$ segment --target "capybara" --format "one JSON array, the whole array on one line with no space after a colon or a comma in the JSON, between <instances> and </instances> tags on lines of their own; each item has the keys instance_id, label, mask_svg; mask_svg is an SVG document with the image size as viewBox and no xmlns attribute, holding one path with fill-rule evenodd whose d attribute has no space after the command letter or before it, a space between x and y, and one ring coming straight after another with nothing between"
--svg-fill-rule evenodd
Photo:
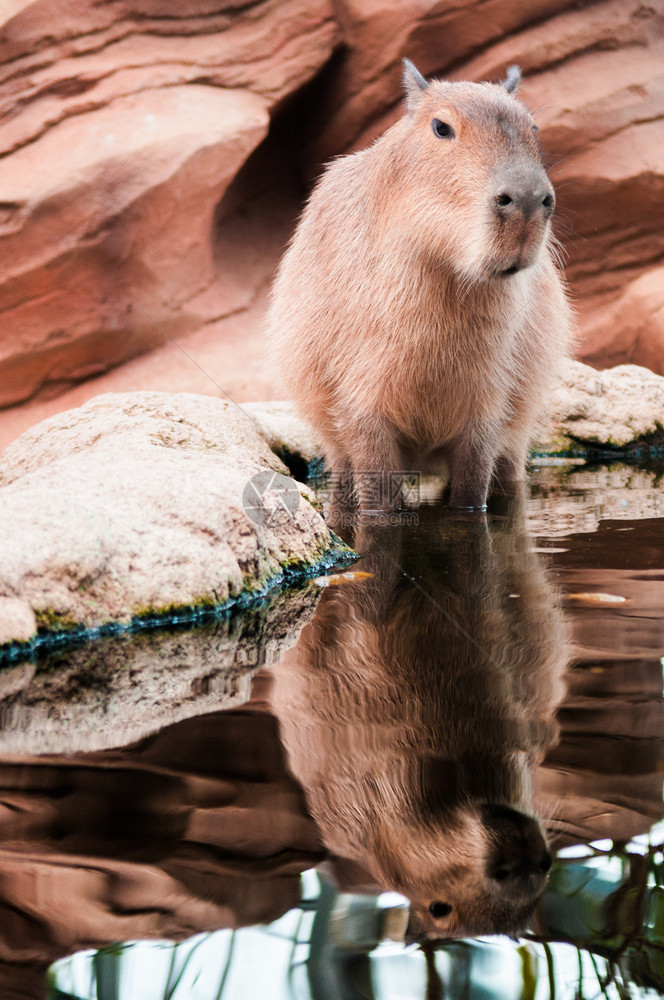
<instances>
[{"instance_id":1,"label":"capybara","mask_svg":"<svg viewBox=\"0 0 664 1000\"><path fill-rule=\"evenodd\" d=\"M551 858L532 794L532 773L558 735L554 712L564 693L566 646L562 615L553 590L521 524L443 521L424 507L419 528L367 526L356 541L364 557L357 567L374 575L325 589L315 616L274 670L272 701L291 770L301 784L325 845L341 870L356 869L358 883L401 892L411 900L409 933L414 940L517 931L527 922L545 886Z\"/></svg>"},{"instance_id":2,"label":"capybara","mask_svg":"<svg viewBox=\"0 0 664 1000\"><path fill-rule=\"evenodd\" d=\"M501 481L522 480L532 427L569 338L570 313L563 285L552 255L550 221L555 197L544 167L535 122L526 108L513 97L521 72L512 66L503 84L427 81L405 60L406 113L371 147L331 162L313 192L276 277L268 318L268 333L274 343L287 390L322 437L328 468L353 479L362 510L397 506L401 469L449 475L451 507L484 508L493 475Z\"/></svg>"}]
</instances>

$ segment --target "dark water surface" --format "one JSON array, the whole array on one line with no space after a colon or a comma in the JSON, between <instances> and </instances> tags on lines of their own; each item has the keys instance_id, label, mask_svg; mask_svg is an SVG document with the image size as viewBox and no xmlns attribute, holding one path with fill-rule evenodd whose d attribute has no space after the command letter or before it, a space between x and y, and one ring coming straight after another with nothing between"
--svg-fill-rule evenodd
<instances>
[{"instance_id":1,"label":"dark water surface","mask_svg":"<svg viewBox=\"0 0 664 1000\"><path fill-rule=\"evenodd\" d=\"M533 470L528 497L500 504L487 519L458 520L434 505L415 508L419 524L361 527L354 541L363 558L346 575L273 597L260 609L190 630L169 629L61 650L40 662L12 663L0 672L0 1000L34 997L310 1000L660 996L664 994L664 699L664 499L658 470L615 467L544 467Z\"/></svg>"}]
</instances>

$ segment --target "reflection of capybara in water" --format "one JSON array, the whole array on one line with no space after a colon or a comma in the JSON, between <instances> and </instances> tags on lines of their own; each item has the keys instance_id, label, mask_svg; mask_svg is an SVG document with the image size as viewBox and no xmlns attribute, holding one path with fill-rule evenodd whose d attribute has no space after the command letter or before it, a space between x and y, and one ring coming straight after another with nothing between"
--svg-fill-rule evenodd
<instances>
[{"instance_id":1,"label":"reflection of capybara in water","mask_svg":"<svg viewBox=\"0 0 664 1000\"><path fill-rule=\"evenodd\" d=\"M273 702L292 771L305 790L309 807L330 853L359 867L377 887L400 891L411 900L411 930L416 936L441 937L516 930L527 921L544 887L551 860L539 822L531 814L531 772L555 738L554 710L561 697L565 650L562 620L551 588L525 536L512 527L437 522L425 534L374 528L361 543L365 557L359 565L375 575L324 591L316 616L275 670Z\"/></svg>"},{"instance_id":2,"label":"reflection of capybara in water","mask_svg":"<svg viewBox=\"0 0 664 1000\"><path fill-rule=\"evenodd\" d=\"M393 470L449 471L453 507L483 507L493 474L504 482L523 478L527 447L537 413L568 340L569 310L551 251L550 217L554 203L553 189L544 169L533 118L512 95L520 75L513 67L503 85L426 81L409 62L405 66L408 112L371 147L332 162L314 191L282 264L274 287L268 327L280 355L286 388L321 434L329 468L352 472L362 508L387 507L394 498Z\"/></svg>"}]
</instances>

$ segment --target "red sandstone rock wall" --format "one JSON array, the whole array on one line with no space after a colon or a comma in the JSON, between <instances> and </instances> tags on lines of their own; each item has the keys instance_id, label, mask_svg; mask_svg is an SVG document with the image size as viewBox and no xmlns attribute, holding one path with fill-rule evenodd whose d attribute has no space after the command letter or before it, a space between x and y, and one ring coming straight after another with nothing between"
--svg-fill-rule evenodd
<instances>
[{"instance_id":1,"label":"red sandstone rock wall","mask_svg":"<svg viewBox=\"0 0 664 1000\"><path fill-rule=\"evenodd\" d=\"M390 122L400 110L400 57L411 56L425 74L496 80L513 61L524 68L523 99L535 110L559 195L558 231L568 253L568 274L579 316L581 357L598 366L630 360L664 373L664 10L659 0L518 0L257 0L239 5L227 0L104 0L14 0L0 7L0 404L0 446L34 420L106 389L183 388L246 399L277 393L260 354L259 327L265 290L309 181L326 158L367 142ZM194 362L184 357L168 338L187 339ZM150 360L125 364L148 351Z\"/></svg>"},{"instance_id":2,"label":"red sandstone rock wall","mask_svg":"<svg viewBox=\"0 0 664 1000\"><path fill-rule=\"evenodd\" d=\"M340 35L329 0L273 0L239 5L228 0L188 0L175 4L162 0L13 0L0 6L0 408L38 396L51 395L133 357L200 329L217 318L247 309L260 285L276 254L248 219L245 229L261 254L230 225L231 246L219 215L223 198L250 155L267 136L271 115L287 95L298 92L329 59Z\"/></svg>"}]
</instances>

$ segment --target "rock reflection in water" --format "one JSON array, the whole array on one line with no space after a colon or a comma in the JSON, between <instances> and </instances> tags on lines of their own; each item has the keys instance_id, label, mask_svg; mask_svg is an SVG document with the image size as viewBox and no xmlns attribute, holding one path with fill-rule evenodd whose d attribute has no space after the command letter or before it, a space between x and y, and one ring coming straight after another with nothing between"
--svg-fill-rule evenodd
<instances>
[{"instance_id":1,"label":"rock reflection in water","mask_svg":"<svg viewBox=\"0 0 664 1000\"><path fill-rule=\"evenodd\" d=\"M300 789L286 771L275 720L260 707L257 690L251 711L235 710L182 721L122 752L0 759L0 997L43 996L43 971L55 958L84 948L104 946L114 941L148 938L183 939L199 932L271 922L299 902L301 873L323 857L317 832L306 812ZM15 983L25 984L34 976L31 990L12 992Z\"/></svg>"},{"instance_id":2,"label":"rock reflection in water","mask_svg":"<svg viewBox=\"0 0 664 1000\"><path fill-rule=\"evenodd\" d=\"M314 613L317 598L308 587L295 592L272 593L264 603L241 613L218 617L212 614L196 628L170 627L129 632L81 644L55 648L43 657L12 661L8 667L0 660L0 753L37 754L101 750L128 744L182 719L240 705L249 699L253 674L277 661L282 647L294 644L303 625Z\"/></svg>"},{"instance_id":3,"label":"rock reflection in water","mask_svg":"<svg viewBox=\"0 0 664 1000\"><path fill-rule=\"evenodd\" d=\"M361 528L354 543L364 556L356 568L374 575L324 592L315 617L277 667L272 702L293 773L304 788L310 810L334 859L338 880L399 891L411 900L408 935L415 940L514 931L528 920L544 887L551 860L539 820L532 813L532 772L556 738L555 709L562 697L566 650L562 617L552 588L518 517L492 523L446 520L440 510L420 508L420 527Z\"/></svg>"}]
</instances>

